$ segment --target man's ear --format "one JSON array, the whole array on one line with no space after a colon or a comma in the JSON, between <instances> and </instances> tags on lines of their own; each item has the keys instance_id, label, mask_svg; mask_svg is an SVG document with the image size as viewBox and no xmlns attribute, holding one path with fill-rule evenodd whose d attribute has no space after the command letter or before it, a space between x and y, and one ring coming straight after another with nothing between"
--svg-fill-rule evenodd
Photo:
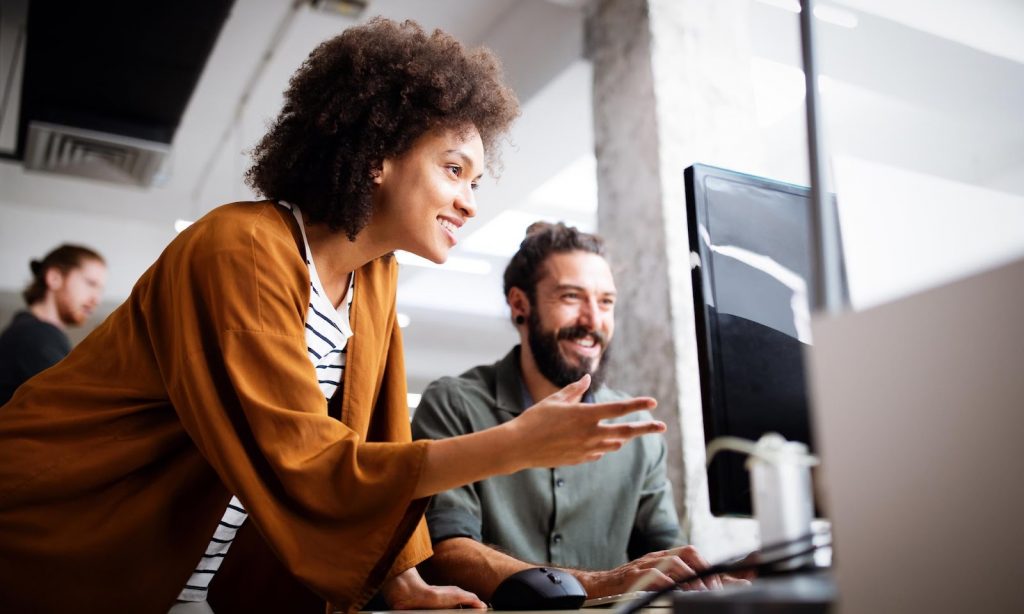
<instances>
[{"instance_id":1,"label":"man's ear","mask_svg":"<svg viewBox=\"0 0 1024 614\"><path fill-rule=\"evenodd\" d=\"M518 287L514 287L509 290L507 301L510 307L513 321L520 324L519 318L528 318L530 314L530 303L529 299L524 291Z\"/></svg>"},{"instance_id":2,"label":"man's ear","mask_svg":"<svg viewBox=\"0 0 1024 614\"><path fill-rule=\"evenodd\" d=\"M49 290L56 290L62 287L64 280L64 273L55 267L52 267L46 271L45 278L46 285Z\"/></svg>"}]
</instances>

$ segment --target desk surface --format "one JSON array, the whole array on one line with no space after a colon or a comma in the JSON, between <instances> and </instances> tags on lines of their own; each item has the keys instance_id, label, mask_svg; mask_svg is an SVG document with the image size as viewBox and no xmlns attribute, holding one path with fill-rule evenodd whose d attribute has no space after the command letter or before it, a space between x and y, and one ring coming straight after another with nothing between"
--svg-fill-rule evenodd
<instances>
[{"instance_id":1,"label":"desk surface","mask_svg":"<svg viewBox=\"0 0 1024 614\"><path fill-rule=\"evenodd\" d=\"M467 614L477 610L457 609L442 609L438 610L411 610L389 611L374 611L368 612L365 614L451 614L455 613L462 614ZM589 608L581 610L555 610L533 611L529 614L563 614L585 612L604 612L611 614L615 610L612 608ZM667 614L671 610L668 608L646 608L641 610L639 614ZM491 614L524 614L520 611L479 610Z\"/></svg>"},{"instance_id":2,"label":"desk surface","mask_svg":"<svg viewBox=\"0 0 1024 614\"><path fill-rule=\"evenodd\" d=\"M801 612L827 612L836 595L835 587L831 574L827 571L808 574L760 578L749 585L731 585L716 591L691 591L675 593L672 601L661 601L662 605L642 609L639 614L670 614L674 610L680 614L725 614L731 612L756 612L764 608L778 611L779 606L799 606ZM612 614L618 604L612 606L586 608L582 610L556 610L540 611L532 614L579 612L597 614L602 612ZM379 612L375 614L436 614L453 613L466 614L472 610L408 610L400 612ZM505 611L488 610L488 614L497 614Z\"/></svg>"}]
</instances>

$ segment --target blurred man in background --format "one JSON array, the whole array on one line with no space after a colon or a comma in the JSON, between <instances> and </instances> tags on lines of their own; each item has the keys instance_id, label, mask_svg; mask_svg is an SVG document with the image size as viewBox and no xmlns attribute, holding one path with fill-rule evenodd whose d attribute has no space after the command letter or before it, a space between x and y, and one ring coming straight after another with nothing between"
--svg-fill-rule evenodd
<instances>
[{"instance_id":1,"label":"blurred man in background","mask_svg":"<svg viewBox=\"0 0 1024 614\"><path fill-rule=\"evenodd\" d=\"M34 279L22 293L28 309L16 313L10 324L0 335L0 405L5 404L23 382L60 361L71 349L70 342L65 332L65 327L82 325L98 305L106 282L107 272L105 261L96 251L76 245L62 245L49 253L42 259L29 262Z\"/></svg>"}]
</instances>

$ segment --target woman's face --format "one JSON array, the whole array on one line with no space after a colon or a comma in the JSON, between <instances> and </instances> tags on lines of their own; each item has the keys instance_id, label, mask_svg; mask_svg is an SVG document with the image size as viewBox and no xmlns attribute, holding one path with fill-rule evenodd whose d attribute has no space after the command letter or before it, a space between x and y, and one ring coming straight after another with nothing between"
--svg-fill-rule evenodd
<instances>
[{"instance_id":1,"label":"woman's face","mask_svg":"<svg viewBox=\"0 0 1024 614\"><path fill-rule=\"evenodd\" d=\"M474 192L484 167L484 148L478 131L471 127L464 130L438 129L428 132L415 141L410 149L402 155L384 161L380 175L374 179L377 186L372 226L381 239L398 249L410 252L437 263L443 263L447 258L449 250L456 245L460 227L477 212Z\"/></svg>"}]
</instances>

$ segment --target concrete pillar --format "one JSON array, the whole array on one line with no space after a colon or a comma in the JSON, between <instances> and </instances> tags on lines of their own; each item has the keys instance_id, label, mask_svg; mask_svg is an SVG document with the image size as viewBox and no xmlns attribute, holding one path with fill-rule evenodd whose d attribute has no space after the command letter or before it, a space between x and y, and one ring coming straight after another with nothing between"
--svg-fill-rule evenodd
<instances>
[{"instance_id":1,"label":"concrete pillar","mask_svg":"<svg viewBox=\"0 0 1024 614\"><path fill-rule=\"evenodd\" d=\"M748 0L596 0L589 6L585 28L587 56L593 62L595 139L599 193L598 225L610 248L620 297L617 306L617 329L610 371L611 385L633 393L654 395L659 401L658 416L669 424L669 469L681 518L689 539L711 558L754 546L753 522L728 522L712 518L709 509L688 242L683 169L696 161L734 169L756 168L761 160L751 80Z\"/></svg>"}]
</instances>

